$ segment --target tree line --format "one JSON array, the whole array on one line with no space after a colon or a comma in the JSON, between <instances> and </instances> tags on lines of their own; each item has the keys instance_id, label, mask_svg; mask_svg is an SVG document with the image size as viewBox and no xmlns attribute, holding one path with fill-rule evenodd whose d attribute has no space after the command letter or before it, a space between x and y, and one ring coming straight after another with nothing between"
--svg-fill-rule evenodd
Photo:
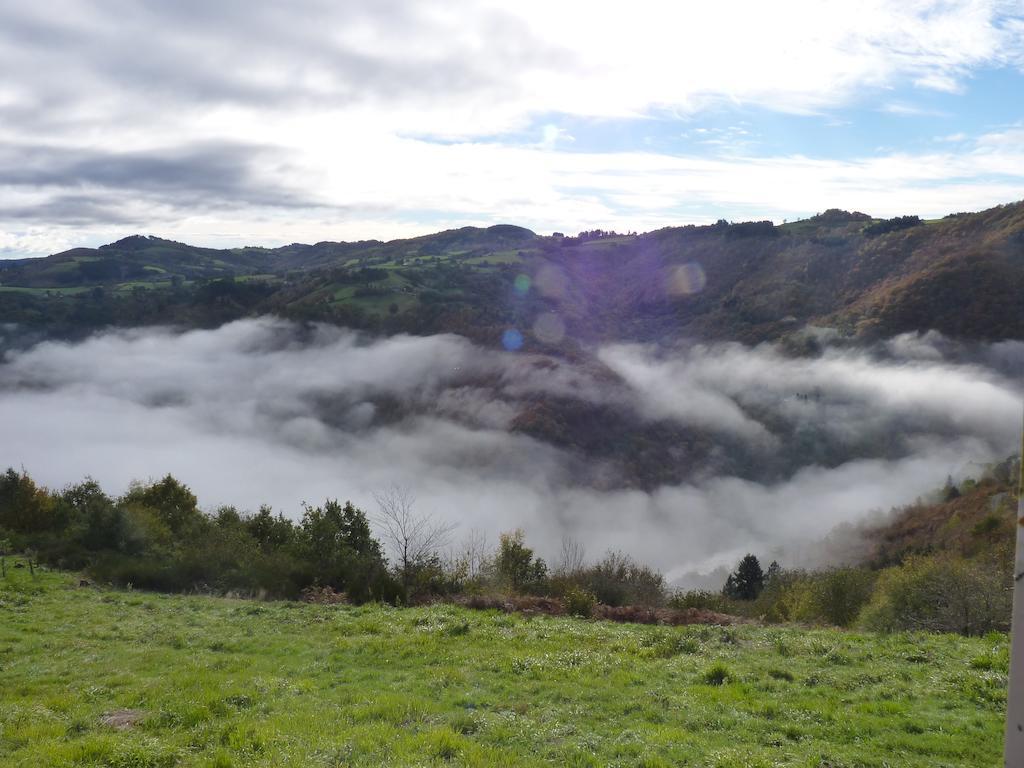
<instances>
[{"instance_id":1,"label":"tree line","mask_svg":"<svg viewBox=\"0 0 1024 768\"><path fill-rule=\"evenodd\" d=\"M19 551L33 561L62 569L83 571L101 583L162 591L196 591L257 597L293 599L311 594L358 603L376 601L403 604L471 595L537 596L558 599L569 613L591 617L597 605L712 611L769 621L861 627L883 631L923 630L979 634L1008 628L1012 595L1011 536L972 558L949 552L915 553L883 568L842 566L812 572L785 568L773 561L765 570L754 554L744 555L720 591L673 591L658 571L616 551L588 563L581 543L566 538L553 566L534 553L521 530L504 532L494 547L476 530L457 546L452 545L453 526L418 511L408 489L390 488L375 495L378 511L372 516L350 502L327 499L318 506L303 503L301 517L294 521L264 505L254 514L228 505L205 513L190 489L171 475L154 482L133 484L123 496L110 496L91 478L55 492L40 486L26 472L9 469L0 476L0 556ZM999 533L991 525L978 535Z\"/></svg>"},{"instance_id":2,"label":"tree line","mask_svg":"<svg viewBox=\"0 0 1024 768\"><path fill-rule=\"evenodd\" d=\"M121 497L110 496L92 478L54 492L39 485L25 472L9 469L0 476L0 552L26 552L32 560L58 568L83 571L104 583L163 591L203 591L295 599L308 589L328 589L353 602L380 601L402 604L463 593L498 592L528 595L562 595L584 575L596 599L611 605L664 603L666 592L663 576L623 555L611 554L590 567L571 560L573 576L570 580L559 566L553 569L527 545L522 530L506 532L492 548L481 533L474 532L457 548L450 547L453 527L415 511L412 493L396 487L375 495L379 511L373 517L349 501L327 499L320 505L303 504L301 516L296 522L262 505L256 513L245 513L230 505L203 512L193 491L171 475L151 483L135 483ZM382 533L380 539L373 534L373 522Z\"/></svg>"}]
</instances>

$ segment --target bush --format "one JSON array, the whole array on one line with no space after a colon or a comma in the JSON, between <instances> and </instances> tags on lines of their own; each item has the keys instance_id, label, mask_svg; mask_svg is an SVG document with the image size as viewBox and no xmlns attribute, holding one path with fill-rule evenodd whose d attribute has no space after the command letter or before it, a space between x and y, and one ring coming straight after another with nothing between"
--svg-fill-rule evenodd
<instances>
[{"instance_id":1,"label":"bush","mask_svg":"<svg viewBox=\"0 0 1024 768\"><path fill-rule=\"evenodd\" d=\"M599 603L615 607L631 605L650 607L659 606L665 604L665 588L663 576L649 567L638 563L628 556L618 552L608 552L602 560L581 570L575 578L580 586L593 593Z\"/></svg>"},{"instance_id":2,"label":"bush","mask_svg":"<svg viewBox=\"0 0 1024 768\"><path fill-rule=\"evenodd\" d=\"M535 558L533 550L525 545L525 536L523 530L517 530L500 534L498 551L495 564L498 577L508 586L514 590L530 593L539 593L545 591L547 582L547 566L541 558Z\"/></svg>"},{"instance_id":3,"label":"bush","mask_svg":"<svg viewBox=\"0 0 1024 768\"><path fill-rule=\"evenodd\" d=\"M702 674L702 679L706 684L711 685L719 686L730 680L732 676L731 672L728 667L721 663L716 663Z\"/></svg>"},{"instance_id":4,"label":"bush","mask_svg":"<svg viewBox=\"0 0 1024 768\"><path fill-rule=\"evenodd\" d=\"M592 593L584 589L578 588L573 588L566 593L564 598L567 614L585 618L590 618L597 602L596 596Z\"/></svg>"},{"instance_id":5,"label":"bush","mask_svg":"<svg viewBox=\"0 0 1024 768\"><path fill-rule=\"evenodd\" d=\"M959 633L966 635L981 635L994 630L1006 630L1009 625L1012 601L1012 573L1005 564L987 560L969 560L943 554L909 558L904 564L885 570L879 578L874 595L862 613L861 622L867 628L879 631L922 630Z\"/></svg>"},{"instance_id":6,"label":"bush","mask_svg":"<svg viewBox=\"0 0 1024 768\"><path fill-rule=\"evenodd\" d=\"M876 575L864 568L836 568L812 576L811 583L811 602L816 618L837 626L846 627L852 625L872 596Z\"/></svg>"},{"instance_id":7,"label":"bush","mask_svg":"<svg viewBox=\"0 0 1024 768\"><path fill-rule=\"evenodd\" d=\"M689 590L684 592L676 592L668 601L668 607L678 610L697 609L724 613L728 613L732 607L731 601L724 597L721 593L708 590Z\"/></svg>"},{"instance_id":8,"label":"bush","mask_svg":"<svg viewBox=\"0 0 1024 768\"><path fill-rule=\"evenodd\" d=\"M691 592L675 597L671 605L682 608L693 607L756 618L770 622L796 622L849 626L856 620L862 608L871 599L875 576L870 570L859 568L838 568L815 572L799 570L784 570L776 568L754 600L734 599L705 592Z\"/></svg>"}]
</instances>

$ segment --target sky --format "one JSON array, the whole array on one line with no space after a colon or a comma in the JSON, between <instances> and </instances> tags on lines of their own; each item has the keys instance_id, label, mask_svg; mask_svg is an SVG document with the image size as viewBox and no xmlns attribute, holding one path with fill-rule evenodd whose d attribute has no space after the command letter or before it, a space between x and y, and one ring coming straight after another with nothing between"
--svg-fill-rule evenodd
<instances>
[{"instance_id":1,"label":"sky","mask_svg":"<svg viewBox=\"0 0 1024 768\"><path fill-rule=\"evenodd\" d=\"M141 233L217 247L405 237L465 225L518 224L543 234L597 228L633 231L718 220L793 220L833 207L887 216L976 210L1024 198L1024 0L948 0L668 3L661 1L415 0L257 2L253 0L49 0L45 4L0 0L0 258L35 256Z\"/></svg>"}]
</instances>

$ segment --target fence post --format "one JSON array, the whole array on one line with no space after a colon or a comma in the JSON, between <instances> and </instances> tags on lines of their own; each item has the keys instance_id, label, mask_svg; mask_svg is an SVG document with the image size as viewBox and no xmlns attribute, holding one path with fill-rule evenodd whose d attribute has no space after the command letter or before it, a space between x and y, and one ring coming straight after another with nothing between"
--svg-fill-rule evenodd
<instances>
[{"instance_id":1,"label":"fence post","mask_svg":"<svg viewBox=\"0 0 1024 768\"><path fill-rule=\"evenodd\" d=\"M1016 548L1014 572L1012 621L1010 638L1011 650L1008 690L1007 713L1004 748L1004 768L1024 768L1024 585L1022 581L1024 577L1024 433L1023 431L1019 464L1017 521L1016 528Z\"/></svg>"}]
</instances>

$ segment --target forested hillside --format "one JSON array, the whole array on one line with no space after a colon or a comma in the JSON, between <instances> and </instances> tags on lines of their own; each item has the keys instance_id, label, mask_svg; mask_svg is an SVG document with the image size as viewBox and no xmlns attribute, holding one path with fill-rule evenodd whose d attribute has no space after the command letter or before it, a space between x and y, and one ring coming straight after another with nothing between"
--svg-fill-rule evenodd
<instances>
[{"instance_id":1,"label":"forested hillside","mask_svg":"<svg viewBox=\"0 0 1024 768\"><path fill-rule=\"evenodd\" d=\"M826 326L858 338L888 337L904 331L934 329L961 339L1024 338L1024 202L925 222L911 215L883 221L837 209L793 223L749 222L668 228L640 235L593 231L574 236L540 236L518 227L463 228L412 239L216 250L136 235L96 249L79 248L45 258L0 262L0 320L64 337L108 325L171 324L206 328L240 317L271 313L295 319L327 321L378 332L454 332L494 345L511 328L526 348L571 348L575 342L692 337L752 342L784 338L808 324Z\"/></svg>"}]
</instances>

